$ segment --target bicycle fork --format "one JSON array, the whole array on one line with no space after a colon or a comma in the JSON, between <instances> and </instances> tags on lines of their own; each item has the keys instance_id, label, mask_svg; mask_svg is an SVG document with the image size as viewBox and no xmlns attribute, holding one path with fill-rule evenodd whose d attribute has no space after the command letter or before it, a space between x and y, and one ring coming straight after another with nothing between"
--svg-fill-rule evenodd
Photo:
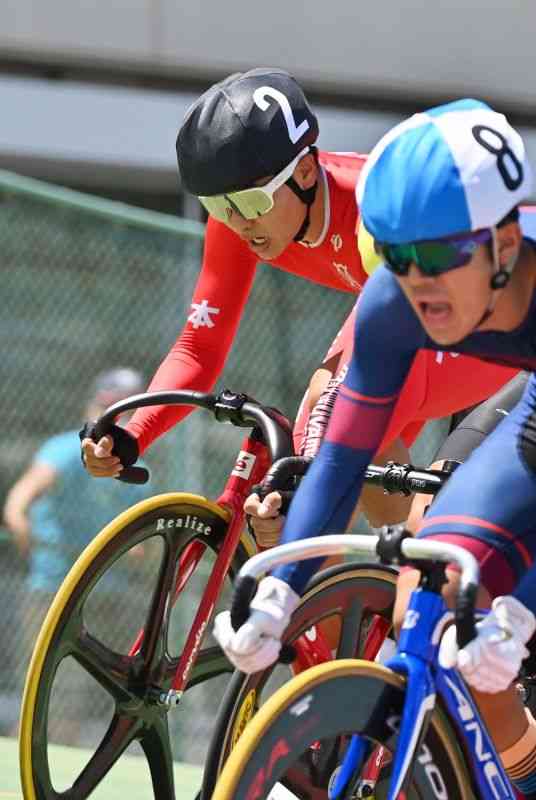
<instances>
[{"instance_id":1,"label":"bicycle fork","mask_svg":"<svg viewBox=\"0 0 536 800\"><path fill-rule=\"evenodd\" d=\"M403 795L411 774L411 766L423 740L435 706L436 692L430 665L438 648L439 638L435 635L438 627L443 630L445 622L451 615L442 613L444 607L442 598L434 592L419 590L413 593L404 619L397 654L386 662L385 667L406 677L406 690L402 715L398 726L398 744L394 754L391 781L387 800L395 800ZM352 791L352 797L365 797L371 794L389 755L384 747L374 748L371 758L369 741L356 733L351 740L329 793L329 800L343 800L345 790L349 789L352 777L358 775Z\"/></svg>"}]
</instances>

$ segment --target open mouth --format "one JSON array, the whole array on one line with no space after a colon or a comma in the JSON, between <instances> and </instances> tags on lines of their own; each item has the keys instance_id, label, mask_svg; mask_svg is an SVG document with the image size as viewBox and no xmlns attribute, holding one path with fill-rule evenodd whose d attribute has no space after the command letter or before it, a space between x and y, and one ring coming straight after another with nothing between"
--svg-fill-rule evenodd
<instances>
[{"instance_id":1,"label":"open mouth","mask_svg":"<svg viewBox=\"0 0 536 800\"><path fill-rule=\"evenodd\" d=\"M450 303L443 301L437 301L431 302L421 301L417 303L421 316L425 323L433 326L435 325L447 323L450 319L452 314L452 307Z\"/></svg>"},{"instance_id":2,"label":"open mouth","mask_svg":"<svg viewBox=\"0 0 536 800\"><path fill-rule=\"evenodd\" d=\"M255 248L261 248L267 245L268 241L267 237L258 236L251 239L249 241L250 245L254 247Z\"/></svg>"}]
</instances>

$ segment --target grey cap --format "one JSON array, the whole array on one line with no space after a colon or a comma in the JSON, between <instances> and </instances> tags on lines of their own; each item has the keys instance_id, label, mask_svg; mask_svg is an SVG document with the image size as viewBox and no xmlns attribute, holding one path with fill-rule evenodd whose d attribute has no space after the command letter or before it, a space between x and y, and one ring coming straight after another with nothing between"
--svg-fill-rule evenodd
<instances>
[{"instance_id":1,"label":"grey cap","mask_svg":"<svg viewBox=\"0 0 536 800\"><path fill-rule=\"evenodd\" d=\"M125 367L118 367L101 372L95 378L91 385L89 395L99 402L109 404L125 397L143 392L145 388L145 382L141 373L133 368Z\"/></svg>"}]
</instances>

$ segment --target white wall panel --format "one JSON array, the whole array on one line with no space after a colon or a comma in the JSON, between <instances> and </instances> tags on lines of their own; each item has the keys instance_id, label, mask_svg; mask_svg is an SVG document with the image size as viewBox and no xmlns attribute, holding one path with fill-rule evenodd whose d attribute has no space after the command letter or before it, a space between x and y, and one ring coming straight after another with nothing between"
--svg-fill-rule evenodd
<instances>
[{"instance_id":1,"label":"white wall panel","mask_svg":"<svg viewBox=\"0 0 536 800\"><path fill-rule=\"evenodd\" d=\"M181 13L188 24L178 24L175 0L161 0L165 19L162 54L171 62L201 67L207 63L231 68L258 63L281 64L319 85L337 83L344 87L387 88L401 93L414 90L422 92L484 93L490 96L516 98L524 102L536 99L534 40L536 29L536 6L532 0L450 0L446 3L435 0L366 0L338 0L321 4L273 0L263 5L237 0L230 3L197 2Z\"/></svg>"},{"instance_id":2,"label":"white wall panel","mask_svg":"<svg viewBox=\"0 0 536 800\"><path fill-rule=\"evenodd\" d=\"M17 49L21 52L44 51L72 56L108 58L132 57L149 62L154 56L154 26L158 23L159 13L157 4L148 0L5 0L0 7L0 48Z\"/></svg>"},{"instance_id":3,"label":"white wall panel","mask_svg":"<svg viewBox=\"0 0 536 800\"><path fill-rule=\"evenodd\" d=\"M115 86L107 87L85 83L39 80L28 78L0 77L0 107L3 111L0 129L0 167L52 180L137 189L143 188L173 192L178 186L175 147L177 131L186 110L196 95L189 93L160 92ZM319 146L327 150L367 152L388 129L401 120L400 114L344 110L326 106L317 106L320 128ZM536 166L536 130L521 127L520 131L524 137L531 162Z\"/></svg>"},{"instance_id":4,"label":"white wall panel","mask_svg":"<svg viewBox=\"0 0 536 800\"><path fill-rule=\"evenodd\" d=\"M492 98L497 102L520 103L527 107L536 101L535 61L536 5L532 0L333 0L328 2L296 0L271 0L254 3L247 0L120 0L16 0L0 10L0 47L70 56L130 62L152 72L181 75L225 73L259 64L282 65L317 88L339 87L343 91L397 92L400 96L438 93L450 95L475 94Z\"/></svg>"}]
</instances>

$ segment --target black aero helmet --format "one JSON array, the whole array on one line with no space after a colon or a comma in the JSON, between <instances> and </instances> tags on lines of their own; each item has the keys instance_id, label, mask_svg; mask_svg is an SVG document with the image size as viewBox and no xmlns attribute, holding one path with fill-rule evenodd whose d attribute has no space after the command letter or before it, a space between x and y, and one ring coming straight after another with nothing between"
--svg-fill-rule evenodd
<instances>
[{"instance_id":1,"label":"black aero helmet","mask_svg":"<svg viewBox=\"0 0 536 800\"><path fill-rule=\"evenodd\" d=\"M195 195L211 196L251 187L255 180L278 173L308 145L313 145L318 136L318 121L310 107L301 88L294 78L285 71L274 68L259 68L243 73L236 73L208 89L188 110L177 137L177 152L180 177L185 189Z\"/></svg>"}]
</instances>

